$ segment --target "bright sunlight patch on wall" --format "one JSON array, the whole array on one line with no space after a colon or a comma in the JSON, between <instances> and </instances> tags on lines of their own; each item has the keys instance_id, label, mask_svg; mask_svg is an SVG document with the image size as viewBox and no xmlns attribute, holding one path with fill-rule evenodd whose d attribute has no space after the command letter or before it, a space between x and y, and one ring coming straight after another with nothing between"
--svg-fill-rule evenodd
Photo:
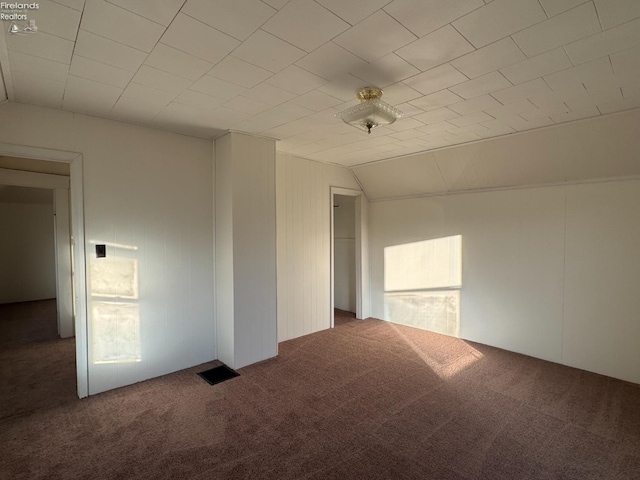
<instances>
[{"instance_id":1,"label":"bright sunlight patch on wall","mask_svg":"<svg viewBox=\"0 0 640 480\"><path fill-rule=\"evenodd\" d=\"M140 362L142 358L141 351L139 289L137 247L117 244L107 244L107 256L103 258L91 258L90 264L91 322L92 356L94 364L125 363Z\"/></svg>"},{"instance_id":2,"label":"bright sunlight patch on wall","mask_svg":"<svg viewBox=\"0 0 640 480\"><path fill-rule=\"evenodd\" d=\"M385 318L393 322L407 325L454 336L459 336L460 316L460 289L462 285L461 263L461 235L386 247L384 251L384 288Z\"/></svg>"}]
</instances>

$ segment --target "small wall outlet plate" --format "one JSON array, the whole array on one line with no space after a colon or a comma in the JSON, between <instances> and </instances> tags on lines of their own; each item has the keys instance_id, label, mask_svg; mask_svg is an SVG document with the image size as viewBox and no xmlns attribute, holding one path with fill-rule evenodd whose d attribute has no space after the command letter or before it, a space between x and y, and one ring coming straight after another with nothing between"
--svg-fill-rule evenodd
<instances>
[{"instance_id":1,"label":"small wall outlet plate","mask_svg":"<svg viewBox=\"0 0 640 480\"><path fill-rule=\"evenodd\" d=\"M102 244L97 244L95 248L96 248L96 257L98 258L102 258L106 257L106 245Z\"/></svg>"}]
</instances>

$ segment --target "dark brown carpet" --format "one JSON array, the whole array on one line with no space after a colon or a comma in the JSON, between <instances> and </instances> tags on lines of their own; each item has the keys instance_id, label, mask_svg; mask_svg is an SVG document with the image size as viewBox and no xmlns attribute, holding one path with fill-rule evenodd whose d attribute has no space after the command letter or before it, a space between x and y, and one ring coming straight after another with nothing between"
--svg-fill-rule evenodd
<instances>
[{"instance_id":1,"label":"dark brown carpet","mask_svg":"<svg viewBox=\"0 0 640 480\"><path fill-rule=\"evenodd\" d=\"M215 362L82 400L54 399L50 392L41 392L52 404L2 389L3 412L14 412L0 420L0 477L15 479L357 479L510 479L640 479L640 386L485 346L376 320L358 321L339 311L335 329L281 343L279 357L238 370L241 376L211 387L195 373L216 366ZM22 370L31 363L54 361L39 355L23 361ZM11 355L3 348L3 365Z\"/></svg>"}]
</instances>

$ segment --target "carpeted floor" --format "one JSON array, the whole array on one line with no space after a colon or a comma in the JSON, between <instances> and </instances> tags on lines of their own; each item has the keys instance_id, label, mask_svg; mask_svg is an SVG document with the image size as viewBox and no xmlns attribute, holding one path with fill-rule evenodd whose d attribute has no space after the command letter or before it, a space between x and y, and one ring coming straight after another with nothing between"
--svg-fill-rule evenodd
<instances>
[{"instance_id":1,"label":"carpeted floor","mask_svg":"<svg viewBox=\"0 0 640 480\"><path fill-rule=\"evenodd\" d=\"M195 374L213 366L215 362L81 400L71 399L54 386L22 399L19 388L40 388L24 382L16 382L14 372L34 363L52 361L56 355L27 358L17 349L14 361L11 346L2 345L2 384L12 381L16 388L4 388L0 391L3 416L0 420L0 477L10 479L419 479L456 480L581 479L640 479L640 386L493 348L376 320L357 321L344 312L337 312L336 328L282 343L279 357L240 370L241 376L212 387Z\"/></svg>"}]
</instances>

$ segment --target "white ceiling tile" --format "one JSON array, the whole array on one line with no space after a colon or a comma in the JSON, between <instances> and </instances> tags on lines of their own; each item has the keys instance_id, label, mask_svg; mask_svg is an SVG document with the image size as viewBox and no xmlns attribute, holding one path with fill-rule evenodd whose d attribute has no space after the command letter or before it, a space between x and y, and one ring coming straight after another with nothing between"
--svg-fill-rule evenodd
<instances>
[{"instance_id":1,"label":"white ceiling tile","mask_svg":"<svg viewBox=\"0 0 640 480\"><path fill-rule=\"evenodd\" d=\"M372 14L390 2L390 0L351 0L347 1L341 0L316 0L323 6L338 16L352 25L354 25Z\"/></svg>"},{"instance_id":2,"label":"white ceiling tile","mask_svg":"<svg viewBox=\"0 0 640 480\"><path fill-rule=\"evenodd\" d=\"M329 42L296 62L296 65L310 72L329 80L333 80L342 76L348 73L359 69L366 65L365 61L354 55L333 42Z\"/></svg>"},{"instance_id":3,"label":"white ceiling tile","mask_svg":"<svg viewBox=\"0 0 640 480\"><path fill-rule=\"evenodd\" d=\"M275 73L280 71L306 55L306 52L262 30L257 30L232 53L233 56L252 64Z\"/></svg>"},{"instance_id":4,"label":"white ceiling tile","mask_svg":"<svg viewBox=\"0 0 640 480\"><path fill-rule=\"evenodd\" d=\"M494 72L476 78L452 87L450 88L453 92L466 99L470 99L476 97L507 87L511 86L511 83L507 80L498 72Z\"/></svg>"},{"instance_id":5,"label":"white ceiling tile","mask_svg":"<svg viewBox=\"0 0 640 480\"><path fill-rule=\"evenodd\" d=\"M445 107L420 114L414 116L415 119L425 124L434 124L459 117L459 115L448 108Z\"/></svg>"},{"instance_id":6,"label":"white ceiling tile","mask_svg":"<svg viewBox=\"0 0 640 480\"><path fill-rule=\"evenodd\" d=\"M81 28L85 30L146 52L151 52L154 46L165 31L165 27L138 15L103 0L87 0L82 17Z\"/></svg>"},{"instance_id":7,"label":"white ceiling tile","mask_svg":"<svg viewBox=\"0 0 640 480\"><path fill-rule=\"evenodd\" d=\"M379 59L352 72L353 75L365 81L370 85L382 88L420 73L420 71L410 64L395 54L392 53Z\"/></svg>"},{"instance_id":8,"label":"white ceiling tile","mask_svg":"<svg viewBox=\"0 0 640 480\"><path fill-rule=\"evenodd\" d=\"M463 16L468 13L484 5L482 0L395 0L383 9L402 23L415 34L420 37L428 34Z\"/></svg>"},{"instance_id":9,"label":"white ceiling tile","mask_svg":"<svg viewBox=\"0 0 640 480\"><path fill-rule=\"evenodd\" d=\"M472 114L458 117L447 120L458 127L462 127L475 124L478 124L482 122L489 121L493 119L493 117L483 112L477 112Z\"/></svg>"},{"instance_id":10,"label":"white ceiling tile","mask_svg":"<svg viewBox=\"0 0 640 480\"><path fill-rule=\"evenodd\" d=\"M634 46L640 44L640 19L637 19L600 33L575 42L565 46L564 48L574 65L584 63Z\"/></svg>"},{"instance_id":11,"label":"white ceiling tile","mask_svg":"<svg viewBox=\"0 0 640 480\"><path fill-rule=\"evenodd\" d=\"M534 118L530 120L526 120L522 117L518 115L516 115L509 117L502 117L501 120L508 125L514 129L518 131L524 131L547 126L552 125L557 122L553 119L549 117L542 116Z\"/></svg>"},{"instance_id":12,"label":"white ceiling tile","mask_svg":"<svg viewBox=\"0 0 640 480\"><path fill-rule=\"evenodd\" d=\"M540 95L537 95L529 98L530 101L540 108L543 109L553 108L553 106L564 102L571 99L588 96L588 93L582 84L578 86L565 89L561 89Z\"/></svg>"},{"instance_id":13,"label":"white ceiling tile","mask_svg":"<svg viewBox=\"0 0 640 480\"><path fill-rule=\"evenodd\" d=\"M272 115L267 112L263 112L245 120L234 127L235 130L249 133L258 134L262 132L286 123L286 120L276 116Z\"/></svg>"},{"instance_id":14,"label":"white ceiling tile","mask_svg":"<svg viewBox=\"0 0 640 480\"><path fill-rule=\"evenodd\" d=\"M328 81L320 77L294 65L291 65L273 76L266 80L267 83L297 94L302 94L326 84Z\"/></svg>"},{"instance_id":15,"label":"white ceiling tile","mask_svg":"<svg viewBox=\"0 0 640 480\"><path fill-rule=\"evenodd\" d=\"M125 89L121 96L132 98L141 102L148 103L158 106L167 106L177 95L147 86L131 82Z\"/></svg>"},{"instance_id":16,"label":"white ceiling tile","mask_svg":"<svg viewBox=\"0 0 640 480\"><path fill-rule=\"evenodd\" d=\"M232 56L228 56L216 65L208 74L225 81L239 85L246 88L250 88L272 76L272 73L259 67L243 61Z\"/></svg>"},{"instance_id":17,"label":"white ceiling tile","mask_svg":"<svg viewBox=\"0 0 640 480\"><path fill-rule=\"evenodd\" d=\"M640 3L636 0L595 0L595 3L603 28L607 29L634 19L640 17Z\"/></svg>"},{"instance_id":18,"label":"white ceiling tile","mask_svg":"<svg viewBox=\"0 0 640 480\"><path fill-rule=\"evenodd\" d=\"M463 98L446 89L409 101L411 104L425 111L433 110L442 107L447 106L461 102Z\"/></svg>"},{"instance_id":19,"label":"white ceiling tile","mask_svg":"<svg viewBox=\"0 0 640 480\"><path fill-rule=\"evenodd\" d=\"M614 89L605 91L589 96L576 98L565 102L568 107L572 110L581 110L590 107L603 105L623 99L621 88L616 88Z\"/></svg>"},{"instance_id":20,"label":"white ceiling tile","mask_svg":"<svg viewBox=\"0 0 640 480\"><path fill-rule=\"evenodd\" d=\"M294 93L288 91L264 82L246 91L242 94L247 97L259 100L274 106L290 100L296 96Z\"/></svg>"},{"instance_id":21,"label":"white ceiling tile","mask_svg":"<svg viewBox=\"0 0 640 480\"><path fill-rule=\"evenodd\" d=\"M413 139L420 135L420 132L418 132L414 129L410 129L406 130L400 131L399 132L388 135L392 138L399 140L408 140Z\"/></svg>"},{"instance_id":22,"label":"white ceiling tile","mask_svg":"<svg viewBox=\"0 0 640 480\"><path fill-rule=\"evenodd\" d=\"M240 95L233 98L224 104L223 107L230 109L239 111L251 115L255 115L268 109L272 106L266 103L253 99L251 99Z\"/></svg>"},{"instance_id":23,"label":"white ceiling tile","mask_svg":"<svg viewBox=\"0 0 640 480\"><path fill-rule=\"evenodd\" d=\"M60 82L65 82L69 71L69 65L14 51L8 51L12 75L18 73L24 76L34 76L56 80Z\"/></svg>"},{"instance_id":24,"label":"white ceiling tile","mask_svg":"<svg viewBox=\"0 0 640 480\"><path fill-rule=\"evenodd\" d=\"M469 115L480 111L503 106L499 102L489 95L482 95L484 96L477 97L471 100L468 100L453 104L449 106L450 109L461 115Z\"/></svg>"},{"instance_id":25,"label":"white ceiling tile","mask_svg":"<svg viewBox=\"0 0 640 480\"><path fill-rule=\"evenodd\" d=\"M293 121L307 116L314 113L313 111L298 105L288 102L279 105L274 107L269 110L271 114L275 115L288 121Z\"/></svg>"},{"instance_id":26,"label":"white ceiling tile","mask_svg":"<svg viewBox=\"0 0 640 480\"><path fill-rule=\"evenodd\" d=\"M170 93L177 94L183 91L193 83L191 80L181 77L144 65L142 65L134 77L132 81L139 84L147 86Z\"/></svg>"},{"instance_id":27,"label":"white ceiling tile","mask_svg":"<svg viewBox=\"0 0 640 480\"><path fill-rule=\"evenodd\" d=\"M325 84L317 89L318 90L346 102L355 101L357 92L364 87L368 86L368 82L362 80L351 75L344 75L331 82Z\"/></svg>"},{"instance_id":28,"label":"white ceiling tile","mask_svg":"<svg viewBox=\"0 0 640 480\"><path fill-rule=\"evenodd\" d=\"M266 31L308 52L312 51L349 28L350 25L312 0L292 0L261 27Z\"/></svg>"},{"instance_id":29,"label":"white ceiling tile","mask_svg":"<svg viewBox=\"0 0 640 480\"><path fill-rule=\"evenodd\" d=\"M383 11L378 11L364 20L335 38L334 42L368 62L372 62L416 40L416 36Z\"/></svg>"},{"instance_id":30,"label":"white ceiling tile","mask_svg":"<svg viewBox=\"0 0 640 480\"><path fill-rule=\"evenodd\" d=\"M612 55L610 56L613 70L623 84L631 83L640 84L640 46L637 46Z\"/></svg>"},{"instance_id":31,"label":"white ceiling tile","mask_svg":"<svg viewBox=\"0 0 640 480\"><path fill-rule=\"evenodd\" d=\"M474 11L454 22L453 26L468 40L477 48L484 46L544 20L548 18L537 0L495 0L489 4Z\"/></svg>"},{"instance_id":32,"label":"white ceiling tile","mask_svg":"<svg viewBox=\"0 0 640 480\"><path fill-rule=\"evenodd\" d=\"M424 133L431 135L435 133L445 132L445 131L454 129L456 126L448 122L437 122L439 123L434 123L420 127L416 128L417 132Z\"/></svg>"},{"instance_id":33,"label":"white ceiling tile","mask_svg":"<svg viewBox=\"0 0 640 480\"><path fill-rule=\"evenodd\" d=\"M225 103L225 100L207 95L191 90L185 90L172 101L174 102L187 105L193 108L208 110L212 110L220 106Z\"/></svg>"},{"instance_id":34,"label":"white ceiling tile","mask_svg":"<svg viewBox=\"0 0 640 480\"><path fill-rule=\"evenodd\" d=\"M595 83L605 82L615 79L610 61L608 57L604 57L593 61L548 75L544 77L547 84L554 90L575 88L579 87L583 84L594 82Z\"/></svg>"},{"instance_id":35,"label":"white ceiling tile","mask_svg":"<svg viewBox=\"0 0 640 480\"><path fill-rule=\"evenodd\" d=\"M38 28L38 32L42 32L69 40L75 41L81 18L81 13L76 10L48 0L43 0L39 2L39 9L29 11L29 19L35 20Z\"/></svg>"},{"instance_id":36,"label":"white ceiling tile","mask_svg":"<svg viewBox=\"0 0 640 480\"><path fill-rule=\"evenodd\" d=\"M144 62L145 65L194 81L198 79L212 68L213 64L164 44L158 43Z\"/></svg>"},{"instance_id":37,"label":"white ceiling tile","mask_svg":"<svg viewBox=\"0 0 640 480\"><path fill-rule=\"evenodd\" d=\"M81 12L84 8L85 0L52 0L56 3L60 4Z\"/></svg>"},{"instance_id":38,"label":"white ceiling tile","mask_svg":"<svg viewBox=\"0 0 640 480\"><path fill-rule=\"evenodd\" d=\"M139 123L144 123L155 116L163 107L162 105L154 105L138 101L132 98L126 97L120 97L109 113L110 117L128 122Z\"/></svg>"},{"instance_id":39,"label":"white ceiling tile","mask_svg":"<svg viewBox=\"0 0 640 480\"><path fill-rule=\"evenodd\" d=\"M316 90L302 95L291 101L293 103L315 111L321 111L332 107L342 103L342 101L336 98Z\"/></svg>"},{"instance_id":40,"label":"white ceiling tile","mask_svg":"<svg viewBox=\"0 0 640 480\"><path fill-rule=\"evenodd\" d=\"M548 17L550 18L571 9L577 6L587 2L589 0L539 0L544 9Z\"/></svg>"},{"instance_id":41,"label":"white ceiling tile","mask_svg":"<svg viewBox=\"0 0 640 480\"><path fill-rule=\"evenodd\" d=\"M8 50L22 53L69 65L74 47L74 42L42 32L32 35L7 35L6 40Z\"/></svg>"},{"instance_id":42,"label":"white ceiling tile","mask_svg":"<svg viewBox=\"0 0 640 480\"><path fill-rule=\"evenodd\" d=\"M534 56L588 36L601 32L600 24L593 4L590 2L533 26L513 35L513 39L528 57Z\"/></svg>"},{"instance_id":43,"label":"white ceiling tile","mask_svg":"<svg viewBox=\"0 0 640 480\"><path fill-rule=\"evenodd\" d=\"M63 108L71 110L98 114L106 116L111 110L122 93L123 89L86 79L69 75L66 86L63 103Z\"/></svg>"},{"instance_id":44,"label":"white ceiling tile","mask_svg":"<svg viewBox=\"0 0 640 480\"><path fill-rule=\"evenodd\" d=\"M398 132L416 128L419 127L424 126L424 123L419 121L414 118L407 118L403 117L387 127L390 129Z\"/></svg>"},{"instance_id":45,"label":"white ceiling tile","mask_svg":"<svg viewBox=\"0 0 640 480\"><path fill-rule=\"evenodd\" d=\"M133 72L136 72L147 56L144 52L103 37L102 37L80 29L75 46L74 54Z\"/></svg>"},{"instance_id":46,"label":"white ceiling tile","mask_svg":"<svg viewBox=\"0 0 640 480\"><path fill-rule=\"evenodd\" d=\"M184 0L138 0L134 1L128 0L106 0L134 13L167 27L169 25L184 3Z\"/></svg>"},{"instance_id":47,"label":"white ceiling tile","mask_svg":"<svg viewBox=\"0 0 640 480\"><path fill-rule=\"evenodd\" d=\"M239 40L245 40L265 22L276 13L276 10L259 0L188 0L182 8L182 12L198 20Z\"/></svg>"},{"instance_id":48,"label":"white ceiling tile","mask_svg":"<svg viewBox=\"0 0 640 480\"><path fill-rule=\"evenodd\" d=\"M447 25L434 32L423 37L398 50L396 53L401 57L419 69L425 71L466 54L474 50L473 46L451 26Z\"/></svg>"},{"instance_id":49,"label":"white ceiling tile","mask_svg":"<svg viewBox=\"0 0 640 480\"><path fill-rule=\"evenodd\" d=\"M630 100L635 99L639 99L640 101L640 84L635 84L637 85L629 85L622 88L623 97L626 99Z\"/></svg>"},{"instance_id":50,"label":"white ceiling tile","mask_svg":"<svg viewBox=\"0 0 640 480\"><path fill-rule=\"evenodd\" d=\"M539 108L537 109L519 113L521 116L527 120L533 120L538 117L543 116L549 117L555 115L567 113L570 111L569 107L563 103L557 103L555 104L545 104L543 108Z\"/></svg>"},{"instance_id":51,"label":"white ceiling tile","mask_svg":"<svg viewBox=\"0 0 640 480\"><path fill-rule=\"evenodd\" d=\"M523 61L526 57L510 37L498 41L452 61L451 64L457 69L470 78L474 78L486 74L515 63Z\"/></svg>"},{"instance_id":52,"label":"white ceiling tile","mask_svg":"<svg viewBox=\"0 0 640 480\"><path fill-rule=\"evenodd\" d=\"M486 109L485 112L495 118L500 118L515 115L531 114L533 112L537 112L539 109L527 99L505 105L501 105L493 108ZM529 118L534 118L541 115L534 115Z\"/></svg>"},{"instance_id":53,"label":"white ceiling tile","mask_svg":"<svg viewBox=\"0 0 640 480\"><path fill-rule=\"evenodd\" d=\"M467 81L467 77L454 68L447 64L432 69L428 71L410 78L403 82L412 88L425 95L439 91L461 83Z\"/></svg>"},{"instance_id":54,"label":"white ceiling tile","mask_svg":"<svg viewBox=\"0 0 640 480\"><path fill-rule=\"evenodd\" d=\"M516 132L515 130L500 120L494 120L490 121L481 123L490 131L486 133L487 137L505 135Z\"/></svg>"},{"instance_id":55,"label":"white ceiling tile","mask_svg":"<svg viewBox=\"0 0 640 480\"><path fill-rule=\"evenodd\" d=\"M497 91L492 92L491 95L503 104L513 103L518 101L552 93L547 84L541 79L536 79L531 81Z\"/></svg>"},{"instance_id":56,"label":"white ceiling tile","mask_svg":"<svg viewBox=\"0 0 640 480\"><path fill-rule=\"evenodd\" d=\"M480 123L472 123L461 127L455 130L456 135L463 135L471 133L485 133L489 130L486 126Z\"/></svg>"},{"instance_id":57,"label":"white ceiling tile","mask_svg":"<svg viewBox=\"0 0 640 480\"><path fill-rule=\"evenodd\" d=\"M305 132L319 128L321 124L315 120L307 118L302 118L292 122L288 122L284 124L265 131L264 133L274 138L283 139Z\"/></svg>"},{"instance_id":58,"label":"white ceiling tile","mask_svg":"<svg viewBox=\"0 0 640 480\"><path fill-rule=\"evenodd\" d=\"M61 108L65 87L65 82L56 80L46 79L19 72L15 72L12 74L14 85L15 100L18 102L46 106L57 108Z\"/></svg>"},{"instance_id":59,"label":"white ceiling tile","mask_svg":"<svg viewBox=\"0 0 640 480\"><path fill-rule=\"evenodd\" d=\"M224 107L219 107L207 113L207 116L210 124L214 127L224 129L234 128L238 124L248 118L249 114Z\"/></svg>"},{"instance_id":60,"label":"white ceiling tile","mask_svg":"<svg viewBox=\"0 0 640 480\"><path fill-rule=\"evenodd\" d=\"M74 55L69 72L72 75L117 87L122 89L126 86L133 76L133 72L115 67L76 55Z\"/></svg>"},{"instance_id":61,"label":"white ceiling tile","mask_svg":"<svg viewBox=\"0 0 640 480\"><path fill-rule=\"evenodd\" d=\"M500 72L510 81L515 84L518 84L572 67L572 64L563 48L558 48L507 67L501 69Z\"/></svg>"},{"instance_id":62,"label":"white ceiling tile","mask_svg":"<svg viewBox=\"0 0 640 480\"><path fill-rule=\"evenodd\" d=\"M605 103L598 105L598 109L603 115L631 109L640 108L640 98L626 99L628 98L623 98L611 102Z\"/></svg>"},{"instance_id":63,"label":"white ceiling tile","mask_svg":"<svg viewBox=\"0 0 640 480\"><path fill-rule=\"evenodd\" d=\"M160 40L165 44L214 64L218 63L221 60L240 44L239 41L215 29L184 14L180 13L175 18Z\"/></svg>"},{"instance_id":64,"label":"white ceiling tile","mask_svg":"<svg viewBox=\"0 0 640 480\"><path fill-rule=\"evenodd\" d=\"M188 88L192 90L208 95L227 100L229 100L242 93L246 90L245 88L235 84L227 82L211 76L205 75Z\"/></svg>"},{"instance_id":65,"label":"white ceiling tile","mask_svg":"<svg viewBox=\"0 0 640 480\"><path fill-rule=\"evenodd\" d=\"M558 114L551 117L556 123L561 123L578 120L585 118L588 118L600 115L599 110L594 106L583 109L572 111L565 114Z\"/></svg>"},{"instance_id":66,"label":"white ceiling tile","mask_svg":"<svg viewBox=\"0 0 640 480\"><path fill-rule=\"evenodd\" d=\"M395 105L413 100L421 96L421 94L403 82L398 82L385 88L383 98L385 102Z\"/></svg>"},{"instance_id":67,"label":"white ceiling tile","mask_svg":"<svg viewBox=\"0 0 640 480\"><path fill-rule=\"evenodd\" d=\"M263 0L264 2L265 3L269 5L278 10L282 9L290 0Z\"/></svg>"}]
</instances>

